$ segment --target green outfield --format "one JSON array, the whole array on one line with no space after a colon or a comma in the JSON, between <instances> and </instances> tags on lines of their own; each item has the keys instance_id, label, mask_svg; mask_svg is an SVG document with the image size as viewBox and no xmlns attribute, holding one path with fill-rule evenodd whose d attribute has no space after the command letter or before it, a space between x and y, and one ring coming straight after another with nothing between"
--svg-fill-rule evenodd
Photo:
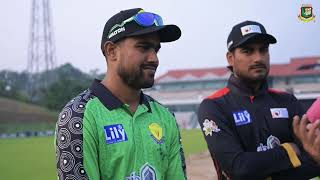
<instances>
[{"instance_id":1,"label":"green outfield","mask_svg":"<svg viewBox=\"0 0 320 180\"><path fill-rule=\"evenodd\" d=\"M37 137L35 138L5 139L0 139L0 160L1 179L12 180L24 179L25 180L57 180L55 169L55 155L53 141L53 137ZM204 151L207 149L203 136L200 130L182 130L181 134L182 136L182 140L186 156L196 153Z\"/></svg>"},{"instance_id":2,"label":"green outfield","mask_svg":"<svg viewBox=\"0 0 320 180\"><path fill-rule=\"evenodd\" d=\"M1 179L16 180L20 179L33 180L56 180L55 167L55 156L53 142L53 137L38 137L36 138L30 138L8 139L0 139L0 157L1 161L0 165L1 173Z\"/></svg>"},{"instance_id":3,"label":"green outfield","mask_svg":"<svg viewBox=\"0 0 320 180\"><path fill-rule=\"evenodd\" d=\"M207 149L207 145L205 141L202 132L201 133L200 129L192 129L190 130L182 130L181 133L182 138L182 142L184 149L186 157L187 156L191 154L194 154L206 151Z\"/></svg>"}]
</instances>

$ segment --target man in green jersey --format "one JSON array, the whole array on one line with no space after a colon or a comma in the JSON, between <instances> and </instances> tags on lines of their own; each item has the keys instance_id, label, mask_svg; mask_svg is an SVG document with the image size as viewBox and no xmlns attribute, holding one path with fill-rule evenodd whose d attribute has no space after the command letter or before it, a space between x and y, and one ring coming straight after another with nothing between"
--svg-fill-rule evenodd
<instances>
[{"instance_id":1,"label":"man in green jersey","mask_svg":"<svg viewBox=\"0 0 320 180\"><path fill-rule=\"evenodd\" d=\"M184 156L179 133L175 118L169 110L141 91L142 88L150 88L154 83L154 76L159 62L157 54L160 48L160 42L170 42L179 39L181 35L180 29L175 25L163 25L162 19L159 15L145 11L139 8L122 11L110 18L105 25L102 38L101 48L107 62L107 72L103 81L95 80L92 86L69 102L60 113L56 128L56 149L57 167L59 179L122 180L173 180L186 179Z\"/></svg>"}]
</instances>

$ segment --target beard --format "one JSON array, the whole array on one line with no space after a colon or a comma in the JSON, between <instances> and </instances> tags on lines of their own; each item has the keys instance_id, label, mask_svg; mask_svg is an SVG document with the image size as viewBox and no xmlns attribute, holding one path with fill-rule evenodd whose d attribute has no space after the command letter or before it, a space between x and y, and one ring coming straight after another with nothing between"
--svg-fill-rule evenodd
<instances>
[{"instance_id":1,"label":"beard","mask_svg":"<svg viewBox=\"0 0 320 180\"><path fill-rule=\"evenodd\" d=\"M120 77L125 84L134 89L138 89L137 90L145 88L149 88L153 86L154 82L154 74L147 74L143 72L143 65L141 65L138 67L130 71L125 68L121 63L118 67L117 72Z\"/></svg>"},{"instance_id":2,"label":"beard","mask_svg":"<svg viewBox=\"0 0 320 180\"><path fill-rule=\"evenodd\" d=\"M258 84L266 80L268 76L270 70L268 65L260 63L261 64L256 64L248 67L248 72L240 72L242 71L235 73L238 74L239 78L246 82L254 84Z\"/></svg>"},{"instance_id":3,"label":"beard","mask_svg":"<svg viewBox=\"0 0 320 180\"><path fill-rule=\"evenodd\" d=\"M238 78L248 87L253 90L256 91L256 87L258 87L260 89L264 83L265 84L267 82L268 74L268 69L267 72L259 74L259 75L254 76L246 74L238 74Z\"/></svg>"},{"instance_id":4,"label":"beard","mask_svg":"<svg viewBox=\"0 0 320 180\"><path fill-rule=\"evenodd\" d=\"M241 79L246 82L248 83L257 84L258 84L266 80L268 76L268 73L263 74L262 76L262 74L258 76L253 77L251 76L240 76L240 80Z\"/></svg>"}]
</instances>

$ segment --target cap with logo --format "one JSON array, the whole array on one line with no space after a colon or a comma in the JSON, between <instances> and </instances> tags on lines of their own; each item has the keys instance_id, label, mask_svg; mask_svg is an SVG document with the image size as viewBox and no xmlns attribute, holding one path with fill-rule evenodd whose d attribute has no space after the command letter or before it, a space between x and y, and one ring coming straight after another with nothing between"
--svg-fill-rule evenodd
<instances>
[{"instance_id":1,"label":"cap with logo","mask_svg":"<svg viewBox=\"0 0 320 180\"><path fill-rule=\"evenodd\" d=\"M141 35L148 34L154 32L158 32L160 38L160 42L170 42L179 39L181 35L181 31L179 27L175 25L164 25L161 16L154 13L149 12L145 12L142 8L135 8L133 9L123 10L111 17L105 24L102 37L101 46L102 51L104 51L104 46L107 41L116 42L126 37L136 36Z\"/></svg>"},{"instance_id":2,"label":"cap with logo","mask_svg":"<svg viewBox=\"0 0 320 180\"><path fill-rule=\"evenodd\" d=\"M266 30L263 25L257 22L251 21L244 21L234 26L231 31L228 37L227 42L227 47L229 51L245 43L253 38L261 38L265 40L270 44L273 44L277 42L276 38L273 36L269 34L267 34Z\"/></svg>"}]
</instances>

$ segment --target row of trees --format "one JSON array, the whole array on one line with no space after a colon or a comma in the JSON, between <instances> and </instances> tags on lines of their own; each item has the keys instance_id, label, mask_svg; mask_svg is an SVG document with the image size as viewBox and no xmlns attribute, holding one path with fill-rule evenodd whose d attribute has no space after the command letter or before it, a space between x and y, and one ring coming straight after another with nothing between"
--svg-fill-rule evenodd
<instances>
[{"instance_id":1,"label":"row of trees","mask_svg":"<svg viewBox=\"0 0 320 180\"><path fill-rule=\"evenodd\" d=\"M96 71L92 71L92 74L86 74L75 68L70 64L66 64L48 72L34 75L31 75L25 72L19 73L11 71L0 71L0 96L6 97L17 100L40 105L48 108L52 110L61 110L66 103L73 97L80 93L82 91L89 87L90 84L94 78L102 78L104 74L98 75ZM33 80L34 80L32 89L30 89L31 84L30 80L30 76L33 76ZM48 80L45 76L54 77Z\"/></svg>"},{"instance_id":2,"label":"row of trees","mask_svg":"<svg viewBox=\"0 0 320 180\"><path fill-rule=\"evenodd\" d=\"M52 84L48 89L43 92L43 98L41 104L42 104L48 108L54 110L61 110L66 103L82 91L89 87L90 81L84 83L74 80L69 79L65 78L67 79L62 79Z\"/></svg>"}]
</instances>

